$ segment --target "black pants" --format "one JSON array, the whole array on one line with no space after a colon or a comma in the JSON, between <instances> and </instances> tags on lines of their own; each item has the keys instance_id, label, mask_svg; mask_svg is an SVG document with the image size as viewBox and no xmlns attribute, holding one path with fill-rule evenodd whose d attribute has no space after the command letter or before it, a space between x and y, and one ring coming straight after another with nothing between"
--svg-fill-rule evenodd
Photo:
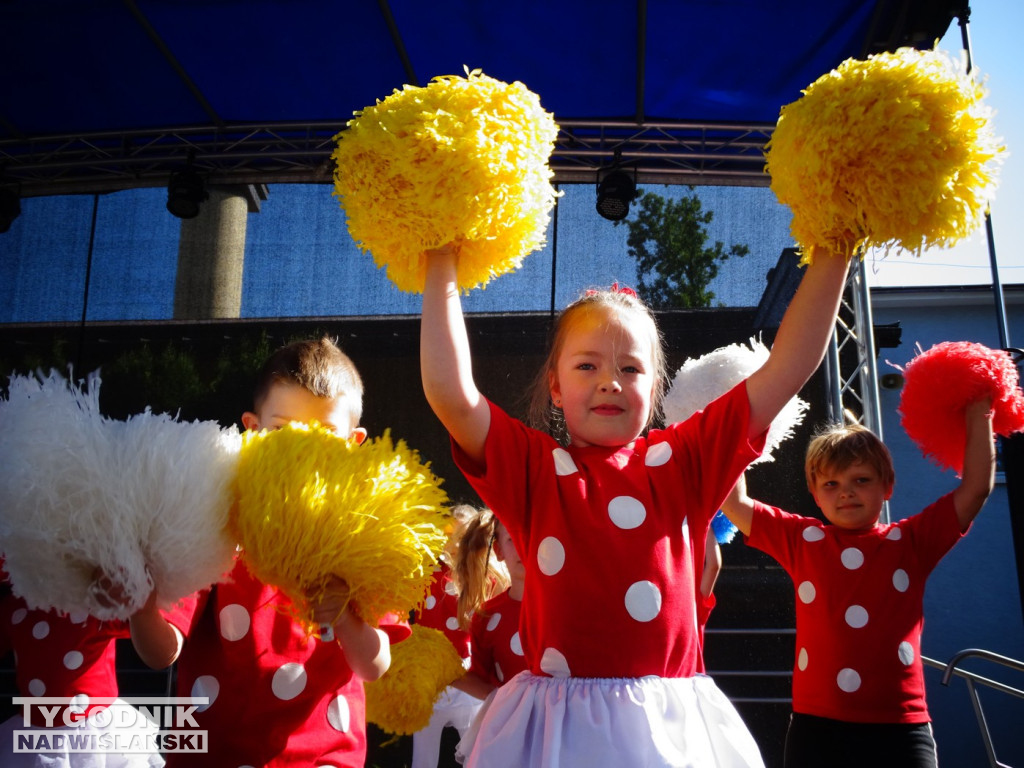
<instances>
[{"instance_id":1,"label":"black pants","mask_svg":"<svg viewBox=\"0 0 1024 768\"><path fill-rule=\"evenodd\" d=\"M931 723L911 724L878 724L846 722L797 713L792 713L785 746L784 768L938 768Z\"/></svg>"}]
</instances>

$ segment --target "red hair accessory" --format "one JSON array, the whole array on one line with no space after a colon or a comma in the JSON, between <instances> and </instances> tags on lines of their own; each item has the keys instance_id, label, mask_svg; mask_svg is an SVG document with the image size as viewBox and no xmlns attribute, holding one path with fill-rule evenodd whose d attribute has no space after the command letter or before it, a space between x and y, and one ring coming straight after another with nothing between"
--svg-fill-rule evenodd
<instances>
[{"instance_id":1,"label":"red hair accessory","mask_svg":"<svg viewBox=\"0 0 1024 768\"><path fill-rule=\"evenodd\" d=\"M617 281L613 282L609 290L611 292L630 296L634 298L638 298L637 292L633 289L627 286L620 287ZM601 292L593 289L589 289L584 293L588 296L592 296Z\"/></svg>"},{"instance_id":2,"label":"red hair accessory","mask_svg":"<svg viewBox=\"0 0 1024 768\"><path fill-rule=\"evenodd\" d=\"M1024 395L1020 391L1018 370L1010 354L1004 350L993 350L974 342L943 342L914 357L903 370L905 381L898 410L903 428L925 456L941 467L961 472L966 431L964 412L967 405L981 398L992 398L993 431L1004 436L1024 430Z\"/></svg>"}]
</instances>

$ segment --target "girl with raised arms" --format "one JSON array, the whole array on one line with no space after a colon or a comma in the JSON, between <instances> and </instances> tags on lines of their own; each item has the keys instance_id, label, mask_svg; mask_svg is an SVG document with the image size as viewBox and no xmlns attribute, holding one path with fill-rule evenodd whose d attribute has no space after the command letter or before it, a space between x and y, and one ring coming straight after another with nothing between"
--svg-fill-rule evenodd
<instances>
[{"instance_id":1,"label":"girl with raised arms","mask_svg":"<svg viewBox=\"0 0 1024 768\"><path fill-rule=\"evenodd\" d=\"M457 287L458 245L428 251L421 331L421 370L426 399L451 435L456 462L483 500L508 530L526 568L520 634L529 669L498 689L483 711L473 743L460 745L469 767L574 766L762 766L759 749L736 711L710 678L698 674L700 649L695 601L694 562L701 562L707 529L714 514L747 464L758 455L768 424L818 367L832 330L845 280L846 259L819 254L811 263L782 322L769 361L745 381L684 422L652 430L666 378L661 337L652 313L631 291L590 291L561 313L547 360L539 374L532 411L542 427L554 416L565 423L566 444L511 417L479 393L473 377L470 348Z\"/></svg>"}]
</instances>

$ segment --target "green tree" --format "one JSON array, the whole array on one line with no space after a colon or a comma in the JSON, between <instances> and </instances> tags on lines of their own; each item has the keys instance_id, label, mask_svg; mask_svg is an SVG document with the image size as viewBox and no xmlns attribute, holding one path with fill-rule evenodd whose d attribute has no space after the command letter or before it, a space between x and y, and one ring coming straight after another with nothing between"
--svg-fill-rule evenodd
<instances>
[{"instance_id":1,"label":"green tree","mask_svg":"<svg viewBox=\"0 0 1024 768\"><path fill-rule=\"evenodd\" d=\"M707 288L719 271L719 265L730 257L744 257L750 252L748 246L735 244L727 251L719 240L711 247L706 246L708 235L705 226L713 220L713 211L703 209L699 199L690 186L690 195L671 200L653 192L646 192L640 197L636 216L614 223L629 226L628 253L637 260L638 294L654 309L710 307L715 295Z\"/></svg>"}]
</instances>

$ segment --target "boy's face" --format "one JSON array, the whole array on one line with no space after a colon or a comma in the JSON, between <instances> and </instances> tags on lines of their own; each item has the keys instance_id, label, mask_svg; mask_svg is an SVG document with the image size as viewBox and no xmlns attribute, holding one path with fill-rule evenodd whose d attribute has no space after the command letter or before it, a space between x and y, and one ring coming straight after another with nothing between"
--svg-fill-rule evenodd
<instances>
[{"instance_id":1,"label":"boy's face","mask_svg":"<svg viewBox=\"0 0 1024 768\"><path fill-rule=\"evenodd\" d=\"M318 397L300 385L291 383L279 383L272 386L258 411L244 413L242 417L243 424L247 430L276 430L291 422L310 423L314 421L342 437L353 439L360 444L366 436L366 431L352 423L351 409L346 397L330 398Z\"/></svg>"},{"instance_id":2,"label":"boy's face","mask_svg":"<svg viewBox=\"0 0 1024 768\"><path fill-rule=\"evenodd\" d=\"M829 522L838 527L852 531L868 530L877 523L884 501L890 498L893 486L885 484L873 466L860 461L842 469L827 467L821 470L815 478L815 486L812 491L815 501Z\"/></svg>"}]
</instances>

